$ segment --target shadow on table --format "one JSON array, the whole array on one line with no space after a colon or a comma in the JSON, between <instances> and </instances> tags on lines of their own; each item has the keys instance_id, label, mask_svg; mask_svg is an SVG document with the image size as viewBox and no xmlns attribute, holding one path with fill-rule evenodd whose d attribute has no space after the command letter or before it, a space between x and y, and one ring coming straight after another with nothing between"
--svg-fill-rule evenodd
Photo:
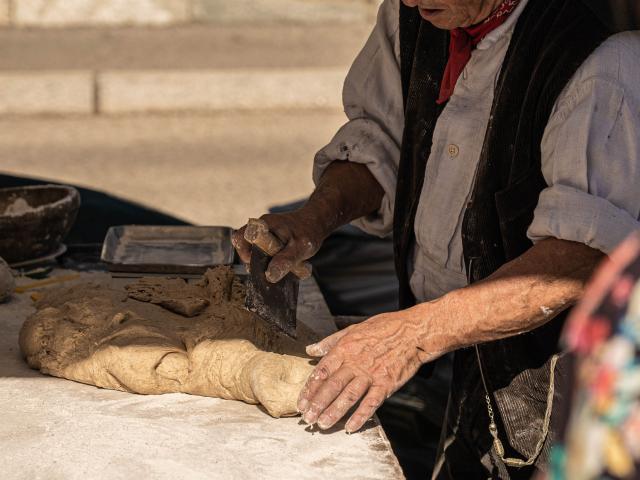
<instances>
[{"instance_id":1,"label":"shadow on table","mask_svg":"<svg viewBox=\"0 0 640 480\"><path fill-rule=\"evenodd\" d=\"M5 326L0 322L0 379L5 378L33 378L40 377L44 378L46 377L37 371L30 369L26 362L22 357L20 350L17 343L17 337L11 332L5 331Z\"/></svg>"},{"instance_id":2,"label":"shadow on table","mask_svg":"<svg viewBox=\"0 0 640 480\"><path fill-rule=\"evenodd\" d=\"M347 416L332 427L328 429L324 430L320 429L317 425L307 425L301 417L298 424L305 427L305 431L313 435L314 434L329 435L337 433L346 433L345 428L346 422L349 417L353 411L353 409ZM372 420L368 420L365 424L356 434L364 433L368 431L377 427L378 423Z\"/></svg>"}]
</instances>

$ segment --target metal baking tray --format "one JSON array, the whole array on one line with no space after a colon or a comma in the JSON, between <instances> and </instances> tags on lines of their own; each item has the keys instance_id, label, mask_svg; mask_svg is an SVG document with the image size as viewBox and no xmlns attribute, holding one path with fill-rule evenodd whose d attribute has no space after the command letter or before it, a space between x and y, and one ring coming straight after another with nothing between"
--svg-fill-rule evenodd
<instances>
[{"instance_id":1,"label":"metal baking tray","mask_svg":"<svg viewBox=\"0 0 640 480\"><path fill-rule=\"evenodd\" d=\"M234 260L234 251L231 241L232 229L228 227L166 226L130 226L110 227L102 247L101 259L110 271L117 272L170 274L202 274L210 267L218 265L232 265Z\"/></svg>"}]
</instances>

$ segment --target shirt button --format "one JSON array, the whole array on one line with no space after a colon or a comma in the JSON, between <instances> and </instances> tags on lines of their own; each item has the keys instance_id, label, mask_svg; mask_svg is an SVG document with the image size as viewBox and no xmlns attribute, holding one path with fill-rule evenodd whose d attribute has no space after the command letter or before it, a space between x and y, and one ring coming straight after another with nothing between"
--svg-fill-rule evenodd
<instances>
[{"instance_id":1,"label":"shirt button","mask_svg":"<svg viewBox=\"0 0 640 480\"><path fill-rule=\"evenodd\" d=\"M459 147L458 146L454 144L450 144L448 147L448 153L451 158L455 158L459 155L460 151Z\"/></svg>"}]
</instances>

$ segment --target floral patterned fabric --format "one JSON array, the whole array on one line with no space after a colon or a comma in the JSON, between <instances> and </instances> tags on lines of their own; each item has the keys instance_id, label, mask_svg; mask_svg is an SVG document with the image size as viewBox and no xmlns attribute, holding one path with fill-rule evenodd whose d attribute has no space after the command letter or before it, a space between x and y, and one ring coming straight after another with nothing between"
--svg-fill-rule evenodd
<instances>
[{"instance_id":1,"label":"floral patterned fabric","mask_svg":"<svg viewBox=\"0 0 640 480\"><path fill-rule=\"evenodd\" d=\"M640 479L640 235L634 235L624 243L601 268L587 290L583 299L570 318L565 336L565 343L575 356L575 365L570 409L565 417L567 422L563 437L553 449L549 478L556 480L607 479Z\"/></svg>"}]
</instances>

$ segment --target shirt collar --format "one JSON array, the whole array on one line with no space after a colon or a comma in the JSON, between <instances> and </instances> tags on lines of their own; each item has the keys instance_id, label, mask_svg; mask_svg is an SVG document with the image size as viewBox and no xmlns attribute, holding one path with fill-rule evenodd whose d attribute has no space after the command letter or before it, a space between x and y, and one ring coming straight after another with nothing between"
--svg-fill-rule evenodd
<instances>
[{"instance_id":1,"label":"shirt collar","mask_svg":"<svg viewBox=\"0 0 640 480\"><path fill-rule=\"evenodd\" d=\"M476 47L479 50L488 50L499 40L507 35L510 35L513 31L518 20L529 0L521 0L519 4L504 23L488 34L485 37Z\"/></svg>"}]
</instances>

